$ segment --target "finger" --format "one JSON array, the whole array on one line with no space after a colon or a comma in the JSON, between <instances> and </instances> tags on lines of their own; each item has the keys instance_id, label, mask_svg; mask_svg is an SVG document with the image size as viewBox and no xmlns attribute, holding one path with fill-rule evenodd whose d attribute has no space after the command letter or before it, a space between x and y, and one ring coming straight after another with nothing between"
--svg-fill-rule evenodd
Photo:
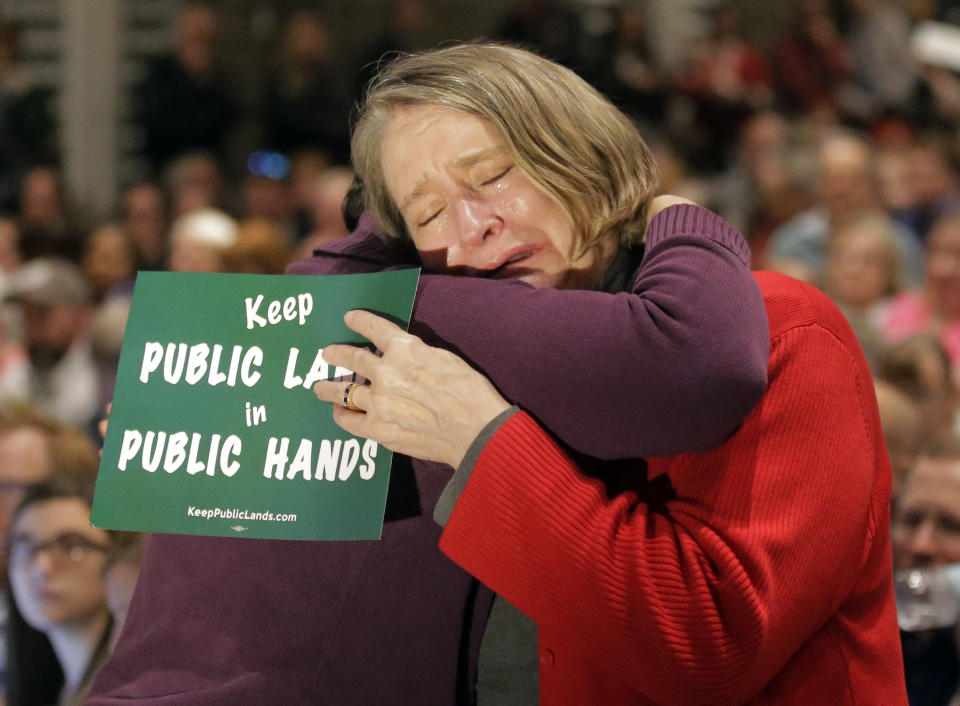
<instances>
[{"instance_id":1,"label":"finger","mask_svg":"<svg viewBox=\"0 0 960 706\"><path fill-rule=\"evenodd\" d=\"M375 377L376 367L381 359L365 347L342 344L332 344L323 349L323 360L330 365L345 368L358 374L369 380Z\"/></svg>"},{"instance_id":2,"label":"finger","mask_svg":"<svg viewBox=\"0 0 960 706\"><path fill-rule=\"evenodd\" d=\"M391 321L365 310L356 309L347 312L344 318L345 324L352 330L362 335L373 343L379 350L384 351L392 339L413 337Z\"/></svg>"},{"instance_id":3,"label":"finger","mask_svg":"<svg viewBox=\"0 0 960 706\"><path fill-rule=\"evenodd\" d=\"M361 412L354 411L340 405L333 408L333 421L342 429L352 435L364 438L371 438L368 428L369 421L367 415Z\"/></svg>"},{"instance_id":4,"label":"finger","mask_svg":"<svg viewBox=\"0 0 960 706\"><path fill-rule=\"evenodd\" d=\"M313 390L319 400L346 407L346 399L352 388L351 404L365 411L369 402L371 393L368 386L356 383L340 381L319 381L314 386Z\"/></svg>"},{"instance_id":5,"label":"finger","mask_svg":"<svg viewBox=\"0 0 960 706\"><path fill-rule=\"evenodd\" d=\"M313 390L319 400L335 404L342 404L344 394L348 384L343 381L331 381L319 381L314 385Z\"/></svg>"}]
</instances>

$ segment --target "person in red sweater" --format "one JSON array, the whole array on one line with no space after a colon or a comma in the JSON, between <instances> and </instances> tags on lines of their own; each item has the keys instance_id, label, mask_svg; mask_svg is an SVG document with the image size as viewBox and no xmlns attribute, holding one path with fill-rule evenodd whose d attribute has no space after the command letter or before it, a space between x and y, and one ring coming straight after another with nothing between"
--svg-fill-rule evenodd
<instances>
[{"instance_id":1,"label":"person in red sweater","mask_svg":"<svg viewBox=\"0 0 960 706\"><path fill-rule=\"evenodd\" d=\"M568 454L531 416L508 403L491 383L454 354L428 346L384 319L360 310L348 313L346 324L372 341L383 355L344 345L325 349L327 361L360 372L373 384L349 389L350 408L344 407L344 384L332 381L317 384L317 396L334 404L334 419L348 432L380 441L395 451L450 464L463 484L439 543L443 552L537 622L539 633L541 704L907 704L892 582L889 513L890 473L868 367L847 322L827 297L811 287L776 273L757 273L770 321L771 348L768 392L731 438L717 450L649 460L649 474L612 493L609 484L584 474Z\"/></svg>"},{"instance_id":2,"label":"person in red sweater","mask_svg":"<svg viewBox=\"0 0 960 706\"><path fill-rule=\"evenodd\" d=\"M348 313L347 324L370 340L383 354L352 347L326 347L326 360L362 374L371 385L320 382L317 397L335 403L334 418L344 429L415 458L437 461L457 468L434 507L434 518L446 526L438 543L447 556L536 622L539 631L540 695L543 704L906 704L893 592L889 529L890 473L868 367L849 326L827 296L781 275L760 274L756 281L769 323L764 348L768 386L742 422L715 445L695 449L630 451L624 442L643 436L651 423L630 412L621 389L647 377L636 367L596 378L590 401L537 409L494 373L479 374L464 342L451 351L427 346L436 332L422 329L423 341L366 312ZM354 134L354 163L367 188L366 202L384 233L413 244L426 269L479 285L504 279L532 298L553 298L578 289L601 289L618 260L616 234L656 250L658 229L682 217L736 235L712 214L689 204L666 205L658 197L607 230L603 227L617 212L608 189L581 209L571 208L569 175L584 161L526 149L531 131L539 146L598 149L569 128L588 118L606 125L617 117L587 93L575 117L553 98L574 80L511 48L467 46L399 60L370 91ZM556 388L574 390L580 369L565 377L559 371L565 361L548 362L547 330L574 331L550 319L528 321L526 338L484 339L491 352ZM627 265L613 299L645 313L699 311L714 302L695 290L652 306L629 297L625 288L645 290L635 262ZM606 371L605 357L631 352L632 338L594 339L575 360L578 367ZM598 449L589 455L561 433L563 415L572 416ZM502 311L504 293L473 298L476 311L500 311L504 330L517 313ZM674 413L700 391L687 385L659 401L662 414ZM524 120L515 117L527 105L534 74L546 89ZM451 74L486 89L480 95L450 87ZM622 168L623 151L613 150L602 169ZM683 359L693 370L707 362L708 352ZM695 412L707 417L722 404L703 401ZM621 185L654 191L628 176ZM681 273L656 270L665 282ZM600 413L619 417L599 424ZM624 174L643 174L634 164ZM585 405L600 405L587 417Z\"/></svg>"}]
</instances>

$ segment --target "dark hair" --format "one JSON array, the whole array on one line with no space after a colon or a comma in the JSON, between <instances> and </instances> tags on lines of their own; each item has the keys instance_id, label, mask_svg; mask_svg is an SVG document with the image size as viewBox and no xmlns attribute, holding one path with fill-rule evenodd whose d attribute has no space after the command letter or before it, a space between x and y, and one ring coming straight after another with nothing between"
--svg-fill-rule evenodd
<instances>
[{"instance_id":1,"label":"dark hair","mask_svg":"<svg viewBox=\"0 0 960 706\"><path fill-rule=\"evenodd\" d=\"M57 702L64 683L64 675L58 659L46 634L27 623L17 607L8 576L6 582L6 601L8 613L6 636L7 663L6 668L6 706L48 706ZM93 479L54 473L50 478L27 489L13 516L13 522L30 506L51 500L63 498L77 498L91 506L93 494Z\"/></svg>"},{"instance_id":2,"label":"dark hair","mask_svg":"<svg viewBox=\"0 0 960 706\"><path fill-rule=\"evenodd\" d=\"M48 706L57 702L64 683L64 675L58 659L46 634L29 625L18 610L8 578L6 585L7 624L6 629L6 683L5 688L6 706Z\"/></svg>"}]
</instances>

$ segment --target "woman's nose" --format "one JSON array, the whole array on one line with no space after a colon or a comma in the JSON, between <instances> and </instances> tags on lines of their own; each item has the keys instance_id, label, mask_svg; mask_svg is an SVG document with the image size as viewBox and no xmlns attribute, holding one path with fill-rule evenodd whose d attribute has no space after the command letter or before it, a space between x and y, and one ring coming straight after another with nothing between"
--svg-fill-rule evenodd
<instances>
[{"instance_id":1,"label":"woman's nose","mask_svg":"<svg viewBox=\"0 0 960 706\"><path fill-rule=\"evenodd\" d=\"M488 264L489 258L487 252L504 226L502 221L490 205L482 201L464 198L452 204L454 223L457 230L456 237L447 254L447 267L466 267L481 268Z\"/></svg>"}]
</instances>

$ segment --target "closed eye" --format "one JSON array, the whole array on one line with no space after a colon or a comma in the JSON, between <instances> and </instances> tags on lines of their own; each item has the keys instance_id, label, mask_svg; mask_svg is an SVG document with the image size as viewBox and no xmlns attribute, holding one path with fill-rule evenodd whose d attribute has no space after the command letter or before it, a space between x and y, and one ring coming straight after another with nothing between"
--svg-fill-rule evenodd
<instances>
[{"instance_id":1,"label":"closed eye","mask_svg":"<svg viewBox=\"0 0 960 706\"><path fill-rule=\"evenodd\" d=\"M439 216L443 209L439 209L435 211L424 220L417 223L417 227L421 228L427 225L432 221Z\"/></svg>"},{"instance_id":2,"label":"closed eye","mask_svg":"<svg viewBox=\"0 0 960 706\"><path fill-rule=\"evenodd\" d=\"M512 169L512 165L510 165L491 178L485 181L481 182L482 186L492 185L501 179Z\"/></svg>"}]
</instances>

